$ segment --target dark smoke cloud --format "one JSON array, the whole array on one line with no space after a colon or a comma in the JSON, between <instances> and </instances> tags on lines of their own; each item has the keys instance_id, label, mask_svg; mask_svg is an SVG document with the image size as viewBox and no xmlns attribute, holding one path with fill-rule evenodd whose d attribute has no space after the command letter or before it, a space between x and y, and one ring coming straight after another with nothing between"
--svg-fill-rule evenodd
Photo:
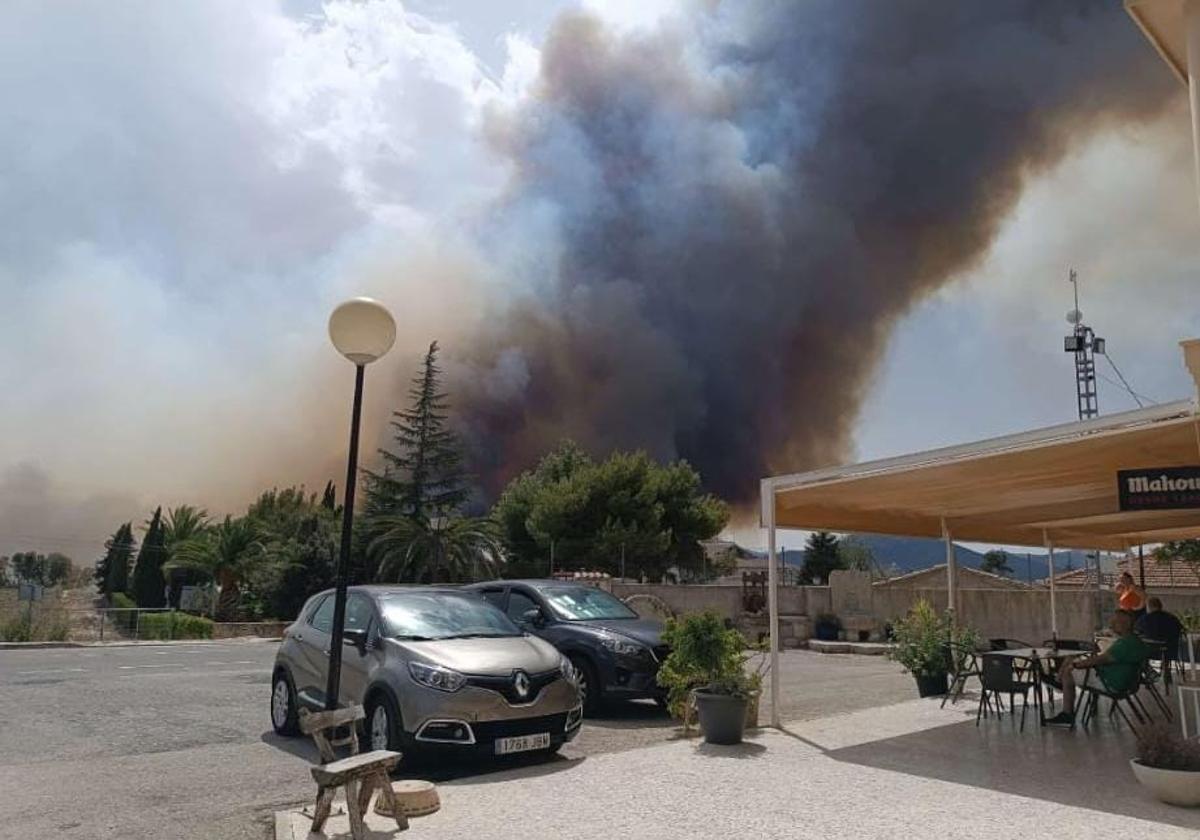
<instances>
[{"instance_id":1,"label":"dark smoke cloud","mask_svg":"<svg viewBox=\"0 0 1200 840\"><path fill-rule=\"evenodd\" d=\"M492 142L515 164L516 177L489 233L502 270L519 272L527 288L455 359L455 401L492 491L565 435L593 448L636 447L693 461L716 491L747 501L764 473L817 467L848 457L855 414L894 322L930 292L980 261L1027 178L1060 160L1073 142L1101 129L1155 116L1174 92L1171 81L1115 1L1070 0L831 0L803 2L736 2L699 5L689 17L647 33L617 34L584 15L559 20L544 46L539 86L533 99L491 121Z\"/></svg>"}]
</instances>

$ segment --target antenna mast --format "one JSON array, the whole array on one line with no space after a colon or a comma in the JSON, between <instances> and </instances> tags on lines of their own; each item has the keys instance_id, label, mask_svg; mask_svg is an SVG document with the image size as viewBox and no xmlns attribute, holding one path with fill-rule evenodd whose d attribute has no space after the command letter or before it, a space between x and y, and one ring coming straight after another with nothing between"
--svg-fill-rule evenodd
<instances>
[{"instance_id":1,"label":"antenna mast","mask_svg":"<svg viewBox=\"0 0 1200 840\"><path fill-rule=\"evenodd\" d=\"M1074 354L1076 378L1076 391L1079 420L1093 419L1099 415L1096 381L1095 354L1105 354L1105 339L1095 336L1092 329L1083 322L1083 316L1079 306L1078 278L1075 269L1069 271L1069 282L1073 285L1074 297L1074 307L1066 316L1067 322L1073 326L1073 333L1064 338L1064 351Z\"/></svg>"}]
</instances>

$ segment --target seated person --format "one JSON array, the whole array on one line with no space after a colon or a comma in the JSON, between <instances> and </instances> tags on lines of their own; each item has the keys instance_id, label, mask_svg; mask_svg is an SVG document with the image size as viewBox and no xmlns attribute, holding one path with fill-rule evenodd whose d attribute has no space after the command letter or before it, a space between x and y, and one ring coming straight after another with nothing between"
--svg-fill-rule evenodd
<instances>
[{"instance_id":1,"label":"seated person","mask_svg":"<svg viewBox=\"0 0 1200 840\"><path fill-rule=\"evenodd\" d=\"M1106 650L1097 654L1065 659L1060 667L1058 676L1063 696L1063 711L1044 722L1048 725L1073 725L1076 688L1075 671L1085 670L1084 685L1113 693L1123 693L1132 689L1137 685L1143 665L1150 651L1134 632L1134 617L1130 612L1118 611L1113 615L1109 625L1118 638Z\"/></svg>"},{"instance_id":2,"label":"seated person","mask_svg":"<svg viewBox=\"0 0 1200 840\"><path fill-rule=\"evenodd\" d=\"M1163 643L1165 656L1169 661L1178 659L1179 642L1183 632L1183 625L1176 616L1164 610L1161 600L1157 597L1150 597L1147 602L1148 612L1136 620L1135 631L1142 639L1155 641Z\"/></svg>"}]
</instances>

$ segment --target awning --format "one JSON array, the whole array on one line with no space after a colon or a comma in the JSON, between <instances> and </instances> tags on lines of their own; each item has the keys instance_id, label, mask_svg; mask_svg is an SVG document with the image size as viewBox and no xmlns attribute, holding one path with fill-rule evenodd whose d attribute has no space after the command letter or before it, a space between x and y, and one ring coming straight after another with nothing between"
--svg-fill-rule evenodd
<instances>
[{"instance_id":1,"label":"awning","mask_svg":"<svg viewBox=\"0 0 1200 840\"><path fill-rule=\"evenodd\" d=\"M956 540L1013 545L1125 550L1134 545L1200 536L1200 510L1120 510L1117 475L1119 470L1200 465L1200 417L1193 399L1155 407L901 457L794 475L778 476L764 480L764 499L774 495L774 527L941 538L947 529Z\"/></svg>"}]
</instances>

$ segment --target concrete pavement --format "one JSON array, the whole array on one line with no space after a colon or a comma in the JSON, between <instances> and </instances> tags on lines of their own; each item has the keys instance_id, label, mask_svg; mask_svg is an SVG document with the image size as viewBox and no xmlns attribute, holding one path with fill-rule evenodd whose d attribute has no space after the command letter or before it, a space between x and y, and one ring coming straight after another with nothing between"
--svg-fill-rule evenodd
<instances>
[{"instance_id":1,"label":"concrete pavement","mask_svg":"<svg viewBox=\"0 0 1200 840\"><path fill-rule=\"evenodd\" d=\"M306 800L314 793L307 768L316 755L308 740L276 738L269 724L269 678L276 645L233 639L226 642L0 651L0 838L60 837L142 839L173 837L209 840L260 840L270 833L273 811ZM894 664L875 658L789 652L784 655L783 682L786 718L817 716L911 697L913 684ZM674 724L650 703L612 706L602 717L588 720L579 738L565 749L562 758L529 771L552 773L581 760L662 743L674 737ZM485 783L495 765L438 769L437 780L475 778Z\"/></svg>"},{"instance_id":2,"label":"concrete pavement","mask_svg":"<svg viewBox=\"0 0 1200 840\"><path fill-rule=\"evenodd\" d=\"M972 702L941 710L935 698L790 724L786 732L764 731L738 747L717 747L690 740L440 785L442 811L413 821L408 837L436 839L508 840L526 834L563 840L600 840L615 837L691 840L742 838L891 840L898 837L970 837L974 840L1011 840L1015 837L1184 840L1200 832L1200 813L1155 802L1134 781L1127 764L1133 738L1106 725L1094 734L1032 727L1020 733L1009 717L975 726ZM304 821L283 814L278 823L277 840L305 838ZM372 826L386 830L386 820L371 815Z\"/></svg>"}]
</instances>

